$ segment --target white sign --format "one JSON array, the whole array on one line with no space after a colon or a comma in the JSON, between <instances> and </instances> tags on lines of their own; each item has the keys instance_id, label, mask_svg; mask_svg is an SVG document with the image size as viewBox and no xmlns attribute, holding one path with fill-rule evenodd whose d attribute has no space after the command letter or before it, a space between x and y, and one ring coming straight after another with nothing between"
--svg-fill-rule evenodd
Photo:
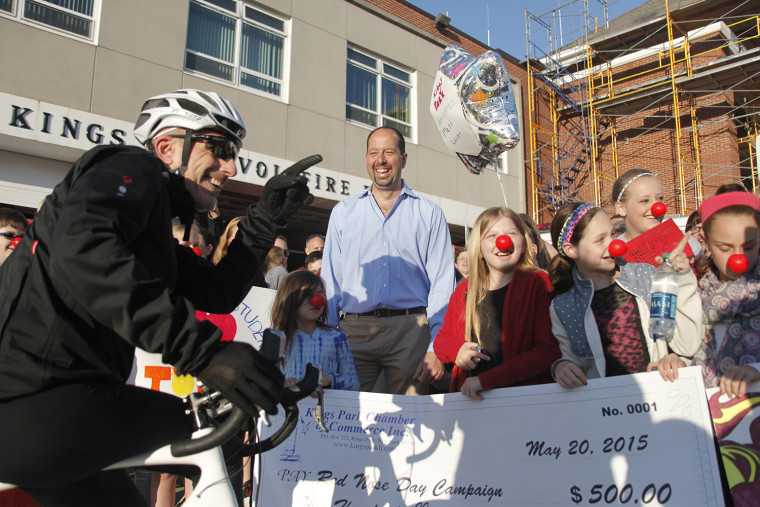
<instances>
[{"instance_id":1,"label":"white sign","mask_svg":"<svg viewBox=\"0 0 760 507\"><path fill-rule=\"evenodd\" d=\"M478 155L482 149L477 133L465 115L455 81L444 74L439 70L435 78L435 85L431 99L430 111L446 145L454 152L472 155Z\"/></svg>"},{"instance_id":2,"label":"white sign","mask_svg":"<svg viewBox=\"0 0 760 507\"><path fill-rule=\"evenodd\" d=\"M202 320L209 320L223 331L222 341L238 341L250 343L256 348L260 348L263 330L270 326L271 320L271 308L273 304L276 291L264 288L253 287L241 304L230 314L221 315L202 312L196 312L197 317ZM152 389L179 396L186 396L194 390L196 385L195 378L189 375L176 375L176 369L163 363L160 354L147 352L140 349L136 349L133 377L130 382L138 386Z\"/></svg>"},{"instance_id":3,"label":"white sign","mask_svg":"<svg viewBox=\"0 0 760 507\"><path fill-rule=\"evenodd\" d=\"M0 110L5 121L0 122L0 135L7 135L85 151L102 144L138 144L131 134L134 123L119 120L79 110L0 92Z\"/></svg>"},{"instance_id":4,"label":"white sign","mask_svg":"<svg viewBox=\"0 0 760 507\"><path fill-rule=\"evenodd\" d=\"M482 401L470 400L459 393L417 397L327 390L325 398L327 433L321 431L311 415L316 401L310 397L301 403L299 425L286 442L262 456L257 505L330 506L428 506L446 502L451 505L644 505L707 506L724 505L708 407L699 368L680 369L676 383L664 382L657 372L593 380L585 387L568 391L555 384L486 391ZM272 428L261 427L263 440L282 422L281 416L272 418Z\"/></svg>"}]
</instances>

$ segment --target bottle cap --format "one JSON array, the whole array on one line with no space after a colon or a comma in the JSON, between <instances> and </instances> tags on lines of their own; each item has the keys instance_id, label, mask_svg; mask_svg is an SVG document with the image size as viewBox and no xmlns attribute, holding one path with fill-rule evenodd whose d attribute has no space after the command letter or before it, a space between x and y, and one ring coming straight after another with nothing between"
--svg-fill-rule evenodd
<instances>
[{"instance_id":1,"label":"bottle cap","mask_svg":"<svg viewBox=\"0 0 760 507\"><path fill-rule=\"evenodd\" d=\"M663 259L666 260L669 258L670 254L671 253L663 253L662 256Z\"/></svg>"}]
</instances>

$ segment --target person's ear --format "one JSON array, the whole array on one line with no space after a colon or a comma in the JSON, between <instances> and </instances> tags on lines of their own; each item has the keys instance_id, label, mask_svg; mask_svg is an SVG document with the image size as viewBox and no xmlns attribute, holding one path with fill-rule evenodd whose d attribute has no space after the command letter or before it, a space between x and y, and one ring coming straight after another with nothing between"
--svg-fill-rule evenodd
<instances>
[{"instance_id":1,"label":"person's ear","mask_svg":"<svg viewBox=\"0 0 760 507\"><path fill-rule=\"evenodd\" d=\"M617 214L623 217L627 216L627 213L624 206L622 202L618 201L615 204L615 208L616 214Z\"/></svg>"},{"instance_id":2,"label":"person's ear","mask_svg":"<svg viewBox=\"0 0 760 507\"><path fill-rule=\"evenodd\" d=\"M568 242L562 244L562 249L566 256L571 259L576 260L578 259L578 252L576 246Z\"/></svg>"},{"instance_id":3,"label":"person's ear","mask_svg":"<svg viewBox=\"0 0 760 507\"><path fill-rule=\"evenodd\" d=\"M157 157L168 166L171 166L174 161L175 153L178 148L173 138L167 135L161 135L153 140L154 151Z\"/></svg>"}]
</instances>

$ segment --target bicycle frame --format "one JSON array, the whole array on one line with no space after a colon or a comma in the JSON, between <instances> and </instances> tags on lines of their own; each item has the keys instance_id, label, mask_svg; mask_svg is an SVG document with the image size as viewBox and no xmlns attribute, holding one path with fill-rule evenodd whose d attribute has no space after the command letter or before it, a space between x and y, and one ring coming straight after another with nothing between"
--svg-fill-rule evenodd
<instances>
[{"instance_id":1,"label":"bicycle frame","mask_svg":"<svg viewBox=\"0 0 760 507\"><path fill-rule=\"evenodd\" d=\"M168 444L150 452L139 454L108 466L105 470L142 467L182 465L194 465L201 470L200 478L191 495L183 505L187 507L212 507L236 505L237 500L227 472L221 445L240 429L248 417L241 409L234 407L221 397L221 393L215 392L204 394L193 393L185 399L188 406L187 413L193 416L198 428L189 440ZM298 418L297 402L313 392L318 392L318 407L315 411L316 420L321 426L324 410L323 392L319 384L321 375L320 370L309 364L305 376L296 386L284 389L281 404L285 412L285 421L278 431L264 441L248 448L252 455L270 450L286 439L295 428ZM261 350L265 357L274 358L271 362L280 361L284 358L284 335L279 332L273 333L278 340L266 339L268 328ZM226 420L216 428L212 423L213 417L229 412ZM14 485L0 482L0 492L18 487ZM263 411L258 417L268 425L267 415Z\"/></svg>"},{"instance_id":2,"label":"bicycle frame","mask_svg":"<svg viewBox=\"0 0 760 507\"><path fill-rule=\"evenodd\" d=\"M194 465L201 470L200 478L193 490L192 494L183 505L190 507L214 507L224 505L236 505L237 500L228 476L221 446L217 446L202 452L179 457L172 456L172 443L150 452L137 455L109 466L105 470L140 467L183 465ZM193 433L193 439L212 434L215 430L211 428L204 428ZM0 482L0 491L13 489L17 486Z\"/></svg>"},{"instance_id":3,"label":"bicycle frame","mask_svg":"<svg viewBox=\"0 0 760 507\"><path fill-rule=\"evenodd\" d=\"M175 465L194 465L201 470L199 482L194 486L191 496L182 504L189 507L208 507L226 505L236 505L237 500L227 472L221 446L217 446L199 453L178 457L172 456L172 445L168 444L154 451L135 456L107 467L107 470L124 468ZM206 428L196 431L193 435L193 439L210 434L216 431L211 428Z\"/></svg>"}]
</instances>

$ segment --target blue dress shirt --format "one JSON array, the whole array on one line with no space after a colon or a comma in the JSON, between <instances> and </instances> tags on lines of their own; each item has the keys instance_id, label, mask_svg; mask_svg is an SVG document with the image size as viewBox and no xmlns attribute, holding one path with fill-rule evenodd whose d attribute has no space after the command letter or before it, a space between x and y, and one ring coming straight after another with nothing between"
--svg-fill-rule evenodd
<instances>
[{"instance_id":1,"label":"blue dress shirt","mask_svg":"<svg viewBox=\"0 0 760 507\"><path fill-rule=\"evenodd\" d=\"M310 334L296 330L288 345L287 352L285 378L293 377L299 380L303 378L307 364L310 363L322 369L323 376L331 376L331 389L359 391L360 387L358 376L346 335L338 329L317 326L316 330Z\"/></svg>"},{"instance_id":2,"label":"blue dress shirt","mask_svg":"<svg viewBox=\"0 0 760 507\"><path fill-rule=\"evenodd\" d=\"M362 313L378 309L407 309L421 306L426 307L431 332L430 351L435 337L442 324L444 314L455 285L452 246L447 222L441 208L411 189L402 180L402 190L389 214L385 217L371 193L371 187L338 203L331 213L326 239L321 276L325 281L328 304L328 324L337 325L339 311L350 313Z\"/></svg>"}]
</instances>

